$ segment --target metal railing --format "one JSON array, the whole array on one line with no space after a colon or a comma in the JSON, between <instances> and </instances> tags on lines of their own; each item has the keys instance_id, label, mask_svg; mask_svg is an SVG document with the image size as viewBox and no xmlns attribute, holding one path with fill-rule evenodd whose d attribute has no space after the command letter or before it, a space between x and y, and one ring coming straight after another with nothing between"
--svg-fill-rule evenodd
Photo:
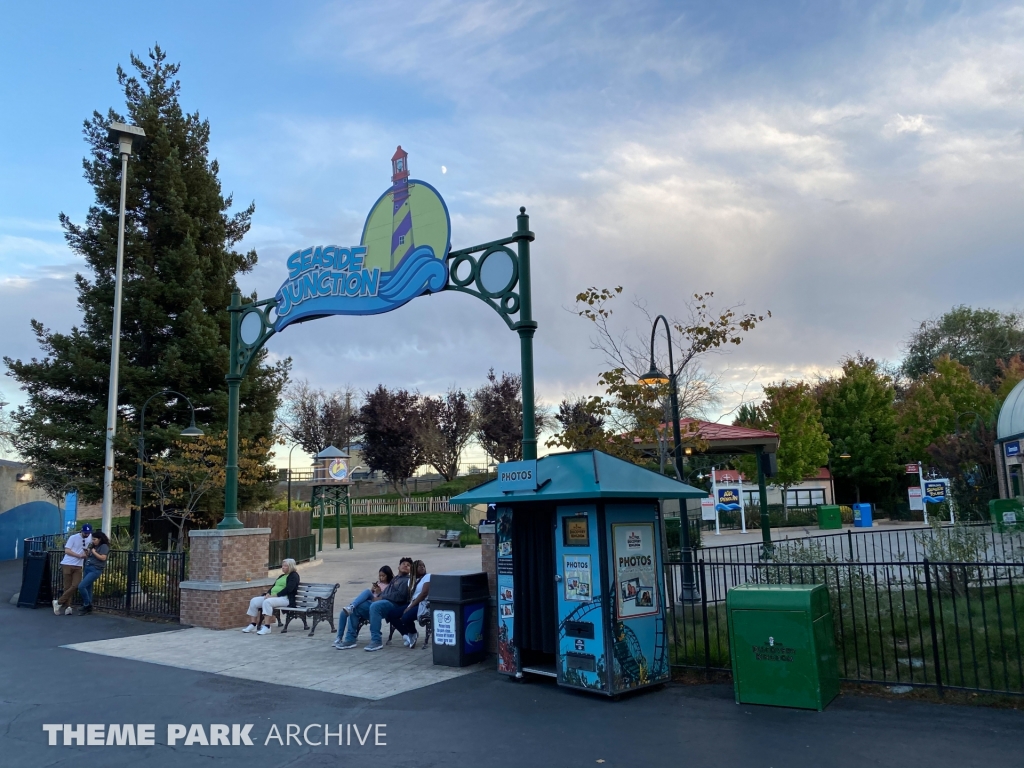
<instances>
[{"instance_id":1,"label":"metal railing","mask_svg":"<svg viewBox=\"0 0 1024 768\"><path fill-rule=\"evenodd\" d=\"M353 516L378 515L409 515L433 513L453 513L465 515L469 508L468 505L451 504L448 497L434 497L432 498L397 499L362 499L352 498L351 505ZM313 518L319 517L319 507L313 507ZM327 516L332 516L334 512L329 512Z\"/></svg>"},{"instance_id":2,"label":"metal railing","mask_svg":"<svg viewBox=\"0 0 1024 768\"><path fill-rule=\"evenodd\" d=\"M283 559L292 558L298 563L304 563L315 558L316 548L316 535L310 535L301 537L269 541L269 552L268 569L280 568Z\"/></svg>"},{"instance_id":3,"label":"metal railing","mask_svg":"<svg viewBox=\"0 0 1024 768\"><path fill-rule=\"evenodd\" d=\"M944 561L1001 562L1024 563L1024 531L999 532L989 523L970 523L956 526L902 528L897 530L847 529L830 534L818 534L810 536L774 538L772 558L787 560L800 557L806 560L896 563L921 561L925 558ZM762 543L753 543L706 547L693 550L692 562L701 558L710 563L733 562L743 563L758 562L767 560ZM670 560L681 560L678 550L670 550Z\"/></svg>"},{"instance_id":4,"label":"metal railing","mask_svg":"<svg viewBox=\"0 0 1024 768\"><path fill-rule=\"evenodd\" d=\"M853 683L918 686L1004 694L1024 695L1024 636L1024 564L1017 562L937 562L924 559L919 562L708 562L699 558L696 567L700 599L690 603L679 602L682 563L668 563L669 617L673 667L722 672L731 671L726 600L730 588L744 583L823 583L829 592L841 680Z\"/></svg>"},{"instance_id":5,"label":"metal railing","mask_svg":"<svg viewBox=\"0 0 1024 768\"><path fill-rule=\"evenodd\" d=\"M120 612L127 615L148 617L177 621L180 616L180 583L186 578L187 552L133 552L129 550L110 550L102 576L93 585L93 604L96 608ZM65 534L31 537L25 540L25 553L32 551L47 551L49 580L39 591L38 604L47 604L61 595L65 588L60 563L64 556L63 546ZM133 573L133 587L129 590L129 580ZM78 603L80 599L76 593L71 602Z\"/></svg>"}]
</instances>

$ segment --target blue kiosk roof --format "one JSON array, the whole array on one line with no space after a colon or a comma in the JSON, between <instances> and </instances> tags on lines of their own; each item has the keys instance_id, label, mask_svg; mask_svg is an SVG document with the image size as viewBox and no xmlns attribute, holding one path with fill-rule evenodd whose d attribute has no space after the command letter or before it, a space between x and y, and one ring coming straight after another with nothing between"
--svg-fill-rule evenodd
<instances>
[{"instance_id":1,"label":"blue kiosk roof","mask_svg":"<svg viewBox=\"0 0 1024 768\"><path fill-rule=\"evenodd\" d=\"M547 455L537 461L537 476L538 486L537 490L505 492L500 490L498 480L493 480L450 499L451 503L466 504L522 502L563 501L586 499L669 499L702 498L708 496L706 492L599 451L587 451Z\"/></svg>"}]
</instances>

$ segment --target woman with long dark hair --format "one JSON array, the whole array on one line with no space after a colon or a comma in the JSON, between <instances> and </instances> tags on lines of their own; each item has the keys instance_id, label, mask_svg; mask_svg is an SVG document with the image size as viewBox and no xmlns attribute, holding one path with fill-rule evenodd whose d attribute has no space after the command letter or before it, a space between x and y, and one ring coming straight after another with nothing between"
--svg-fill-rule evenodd
<instances>
[{"instance_id":1,"label":"woman with long dark hair","mask_svg":"<svg viewBox=\"0 0 1024 768\"><path fill-rule=\"evenodd\" d=\"M108 536L102 531L93 531L83 569L82 579L78 587L82 602L82 606L79 610L79 615L85 615L91 613L93 609L92 603L93 583L103 574L110 551L110 542Z\"/></svg>"},{"instance_id":2,"label":"woman with long dark hair","mask_svg":"<svg viewBox=\"0 0 1024 768\"><path fill-rule=\"evenodd\" d=\"M341 645L343 633L347 624L348 617L354 613L356 608L362 603L373 600L380 595L382 590L394 579L394 573L389 565L383 565L379 571L377 581L371 584L369 589L364 590L347 606L341 609L338 620L338 629L332 646L336 648Z\"/></svg>"}]
</instances>

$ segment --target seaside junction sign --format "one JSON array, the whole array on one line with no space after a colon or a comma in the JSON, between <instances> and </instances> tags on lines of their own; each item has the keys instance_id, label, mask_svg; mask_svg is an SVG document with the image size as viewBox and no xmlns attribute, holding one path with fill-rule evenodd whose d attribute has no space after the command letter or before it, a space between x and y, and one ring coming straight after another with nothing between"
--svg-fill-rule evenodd
<instances>
[{"instance_id":1,"label":"seaside junction sign","mask_svg":"<svg viewBox=\"0 0 1024 768\"><path fill-rule=\"evenodd\" d=\"M232 294L229 374L227 378L229 398L225 509L219 528L242 528L237 516L239 389L249 365L270 338L291 325L334 315L373 315L395 310L418 296L449 290L470 294L487 303L520 338L523 409L522 459L536 460L536 441L534 412L533 337L538 324L533 320L530 284L530 244L534 239L525 209L520 207L516 230L508 237L452 252L449 210L439 192L426 182L410 178L407 153L399 146L392 158L391 185L370 208L358 245L312 245L293 251L285 261L287 273L274 298L243 304L239 292Z\"/></svg>"}]
</instances>

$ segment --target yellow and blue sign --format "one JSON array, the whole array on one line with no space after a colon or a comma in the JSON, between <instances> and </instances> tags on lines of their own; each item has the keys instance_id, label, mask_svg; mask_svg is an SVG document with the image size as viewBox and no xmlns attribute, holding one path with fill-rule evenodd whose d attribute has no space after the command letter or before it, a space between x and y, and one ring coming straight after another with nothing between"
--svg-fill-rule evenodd
<instances>
[{"instance_id":1,"label":"yellow and blue sign","mask_svg":"<svg viewBox=\"0 0 1024 768\"><path fill-rule=\"evenodd\" d=\"M716 507L717 511L735 511L741 509L739 490L735 488L720 488L716 491L718 496Z\"/></svg>"},{"instance_id":2,"label":"yellow and blue sign","mask_svg":"<svg viewBox=\"0 0 1024 768\"><path fill-rule=\"evenodd\" d=\"M448 282L447 257L450 246L450 219L447 207L437 190L425 182L409 178L407 154L399 147L393 158L392 186L374 203L365 223L360 244L356 246L318 245L295 251L287 258L288 277L276 294L277 303L274 327L278 332L291 324L330 315L372 315L390 311L423 294L443 290Z\"/></svg>"}]
</instances>

